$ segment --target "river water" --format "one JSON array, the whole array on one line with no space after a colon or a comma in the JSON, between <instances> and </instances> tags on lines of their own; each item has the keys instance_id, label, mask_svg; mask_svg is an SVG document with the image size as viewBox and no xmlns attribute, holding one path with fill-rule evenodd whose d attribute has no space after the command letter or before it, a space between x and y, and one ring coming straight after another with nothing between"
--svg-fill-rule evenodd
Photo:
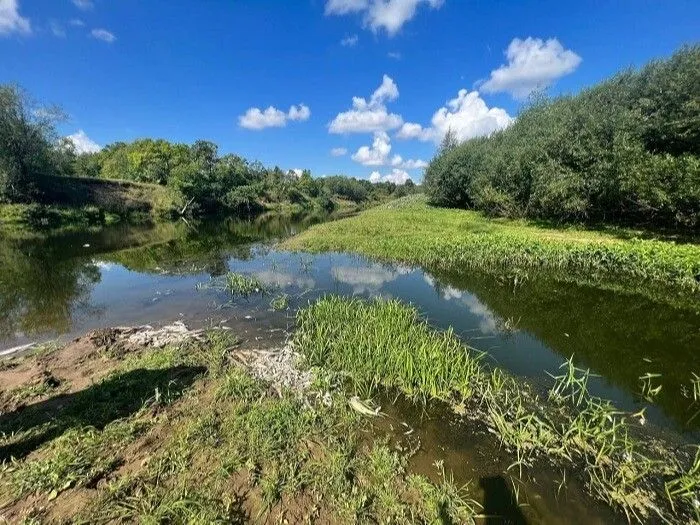
<instances>
[{"instance_id":1,"label":"river water","mask_svg":"<svg viewBox=\"0 0 700 525\"><path fill-rule=\"evenodd\" d=\"M541 274L522 281L473 272L447 272L372 261L356 255L337 253L303 254L277 250L277 242L304 229L321 219L263 216L249 221L230 219L209 223L189 224L183 222L146 227L116 226L100 230L41 236L20 232L0 235L0 351L35 341L64 340L98 327L147 324L158 325L180 320L191 326L225 325L235 330L249 348L282 344L294 327L294 310L326 294L395 298L414 304L431 324L439 328L451 327L467 344L486 353L489 361L543 389L552 383L550 376L569 357L596 374L589 386L593 394L612 400L622 410L637 411L644 407L654 431L672 435L675 441L699 442L700 406L693 398L693 374L700 374L700 312L695 308L654 301L639 295L574 284ZM511 461L485 440L443 418L405 406L393 409L393 417L409 423L421 440L421 451L414 460L419 470L433 471L433 462L439 458L463 483L478 478L482 503L489 502L517 522L522 512L513 498L512 479L503 475ZM522 514L524 521L604 523L613 518L606 507L593 505L571 479L565 502L523 484L523 495L534 506ZM230 271L254 275L272 290L269 294L237 299L208 283ZM652 380L663 388L652 401L642 399L641 375L660 374ZM274 312L269 302L281 294L288 295L289 308ZM553 472L539 471L539 477L556 485Z\"/></svg>"}]
</instances>

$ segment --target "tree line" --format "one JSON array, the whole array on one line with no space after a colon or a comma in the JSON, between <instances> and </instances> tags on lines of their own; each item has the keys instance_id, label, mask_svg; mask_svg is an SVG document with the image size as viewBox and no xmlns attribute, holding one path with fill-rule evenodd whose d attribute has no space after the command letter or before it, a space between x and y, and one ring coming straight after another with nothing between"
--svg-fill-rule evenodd
<instances>
[{"instance_id":1,"label":"tree line","mask_svg":"<svg viewBox=\"0 0 700 525\"><path fill-rule=\"evenodd\" d=\"M578 94L549 99L540 95L533 97L511 126L488 137L473 139L458 145L449 134L426 170L425 189L432 203L443 206L475 209L497 216L537 218L559 222L608 223L688 230L700 228L700 45L682 48L667 60L655 60L639 70L628 70Z\"/></svg>"},{"instance_id":2,"label":"tree line","mask_svg":"<svg viewBox=\"0 0 700 525\"><path fill-rule=\"evenodd\" d=\"M161 185L172 191L181 205L180 212L196 215L226 212L239 213L255 213L271 207L287 204L298 209L318 208L332 210L341 199L359 205L401 196L417 190L411 182L403 186L385 182L374 184L366 180L337 176L314 178L308 170L299 172L265 167L259 162L252 162L234 154L219 154L218 145L201 139L191 144L172 143L166 140L146 138L128 142L116 142L95 153L77 153L72 142L58 136L56 126L62 117L61 110L37 106L18 86L0 86L0 202L34 202L42 199L42 182L48 177L77 177L97 179L124 180Z\"/></svg>"}]
</instances>

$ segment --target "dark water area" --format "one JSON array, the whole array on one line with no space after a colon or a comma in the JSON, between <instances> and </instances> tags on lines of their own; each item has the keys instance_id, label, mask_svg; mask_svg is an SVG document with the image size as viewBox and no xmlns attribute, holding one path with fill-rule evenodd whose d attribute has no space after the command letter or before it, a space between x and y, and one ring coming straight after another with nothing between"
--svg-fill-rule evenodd
<instances>
[{"instance_id":1,"label":"dark water area","mask_svg":"<svg viewBox=\"0 0 700 525\"><path fill-rule=\"evenodd\" d=\"M682 434L687 441L697 442L700 425L700 402L693 399L693 374L700 376L700 313L696 308L675 306L640 296L575 284L538 274L524 281L473 272L447 272L374 262L359 256L331 253L315 255L284 252L275 249L276 242L300 231L323 218L264 216L251 220L224 219L213 223L188 224L183 222L145 227L118 226L96 231L27 238L0 233L0 351L30 342L70 338L97 327L147 324L158 325L180 320L191 326L226 325L237 331L249 346L279 345L293 328L295 310L326 294L393 297L412 303L438 328L452 327L465 342L488 355L487 361L546 389L553 382L546 372L555 373L563 361L573 355L576 363L596 374L590 385L593 394L612 400L620 409L635 412L645 407L647 420L664 431ZM205 284L229 271L254 275L273 290L270 294L238 299ZM642 399L642 375L659 373L650 382L663 387L652 400ZM282 292L290 297L287 311L273 312L269 302Z\"/></svg>"}]
</instances>

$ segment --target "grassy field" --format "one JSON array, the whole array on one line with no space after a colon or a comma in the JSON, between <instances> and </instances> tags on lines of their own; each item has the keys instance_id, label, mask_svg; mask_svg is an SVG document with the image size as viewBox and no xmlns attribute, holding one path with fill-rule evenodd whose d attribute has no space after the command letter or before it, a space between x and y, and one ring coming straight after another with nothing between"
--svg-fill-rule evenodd
<instances>
[{"instance_id":1,"label":"grassy field","mask_svg":"<svg viewBox=\"0 0 700 525\"><path fill-rule=\"evenodd\" d=\"M473 268L517 274L542 269L568 277L577 276L587 281L606 282L625 282L634 287L650 285L673 289L684 294L696 295L700 290L700 245L648 238L643 232L618 229L594 231L571 227L561 228L546 227L531 222L488 218L477 212L430 207L422 195L402 199L365 211L354 217L315 226L283 243L282 248L316 252L331 251L354 252L384 260L417 264L432 268L461 270Z\"/></svg>"}]
</instances>

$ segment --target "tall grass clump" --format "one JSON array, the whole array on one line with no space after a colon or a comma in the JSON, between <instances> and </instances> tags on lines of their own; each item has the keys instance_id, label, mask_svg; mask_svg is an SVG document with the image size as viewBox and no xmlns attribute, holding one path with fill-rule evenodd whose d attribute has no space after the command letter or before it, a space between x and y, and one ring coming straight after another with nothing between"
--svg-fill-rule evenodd
<instances>
[{"instance_id":1,"label":"tall grass clump","mask_svg":"<svg viewBox=\"0 0 700 525\"><path fill-rule=\"evenodd\" d=\"M640 70L628 70L576 95L534 99L520 114L512 126L487 138L470 140L454 148L443 148L426 170L425 189L432 202L441 206L477 209L496 216L527 217L557 221L596 223L637 224L649 227L696 231L700 224L700 45L682 48L669 59L653 61Z\"/></svg>"},{"instance_id":2,"label":"tall grass clump","mask_svg":"<svg viewBox=\"0 0 700 525\"><path fill-rule=\"evenodd\" d=\"M373 388L380 385L397 387L407 394L425 399L432 398L451 400L456 394L461 398L471 397L476 379L480 378L479 354L465 348L451 331L435 332L419 317L417 311L396 300L366 302L360 299L347 299L330 295L298 313L295 343L303 352L310 365L347 372L352 382L357 386Z\"/></svg>"},{"instance_id":3,"label":"tall grass clump","mask_svg":"<svg viewBox=\"0 0 700 525\"><path fill-rule=\"evenodd\" d=\"M540 458L574 468L595 496L623 512L629 520L646 522L655 515L669 522L682 522L693 514L697 499L694 495L700 481L700 470L697 456L694 462L661 443L645 441L634 433L632 422L644 415L620 412L608 401L590 395L588 391L590 372L576 367L571 359L562 364L561 373L551 375L554 381L546 400L542 400L526 385L498 369L489 369L475 351L465 346L451 331L441 332L431 329L414 308L394 300L366 300L327 296L298 313L294 344L311 365L333 371L347 378L350 387L366 393L381 387L395 389L420 400L438 399L449 402L457 413L470 413L470 419L481 419L515 457L511 467L522 471Z\"/></svg>"}]
</instances>

